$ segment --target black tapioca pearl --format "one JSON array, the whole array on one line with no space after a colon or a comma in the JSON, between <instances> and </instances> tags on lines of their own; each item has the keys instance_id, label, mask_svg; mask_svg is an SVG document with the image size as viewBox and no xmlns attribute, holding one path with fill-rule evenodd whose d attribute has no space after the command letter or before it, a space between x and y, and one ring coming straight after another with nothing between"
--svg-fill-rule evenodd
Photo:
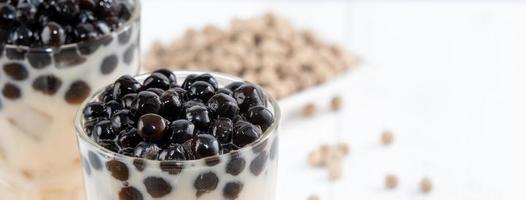
<instances>
[{"instance_id":1,"label":"black tapioca pearl","mask_svg":"<svg viewBox=\"0 0 526 200\"><path fill-rule=\"evenodd\" d=\"M132 33L133 27L129 27L129 28L121 32L118 36L118 38L119 44L123 45L128 43L130 41Z\"/></svg>"},{"instance_id":2,"label":"black tapioca pearl","mask_svg":"<svg viewBox=\"0 0 526 200\"><path fill-rule=\"evenodd\" d=\"M2 93L7 99L14 100L18 99L20 98L22 94L20 89L15 85L10 83L6 83L8 84L5 84L3 90L2 89Z\"/></svg>"},{"instance_id":3,"label":"black tapioca pearl","mask_svg":"<svg viewBox=\"0 0 526 200\"><path fill-rule=\"evenodd\" d=\"M176 175L180 173L184 169L184 165L180 163L169 162L169 161L167 162L161 162L160 165L160 169L165 172L169 173L171 175Z\"/></svg>"},{"instance_id":4,"label":"black tapioca pearl","mask_svg":"<svg viewBox=\"0 0 526 200\"><path fill-rule=\"evenodd\" d=\"M50 54L45 53L41 52L32 52L30 51L27 55L27 57L28 61L33 68L38 69L42 69L48 66L52 63L52 59Z\"/></svg>"},{"instance_id":5,"label":"black tapioca pearl","mask_svg":"<svg viewBox=\"0 0 526 200\"><path fill-rule=\"evenodd\" d=\"M15 80L20 81L24 80L28 78L29 74L28 70L22 64L16 63L8 63L3 66L4 71L11 79Z\"/></svg>"},{"instance_id":6,"label":"black tapioca pearl","mask_svg":"<svg viewBox=\"0 0 526 200\"><path fill-rule=\"evenodd\" d=\"M37 77L32 84L32 87L37 91L39 91L47 95L54 95L58 91L62 84L62 81L57 77L53 75L43 75L38 77Z\"/></svg>"},{"instance_id":7,"label":"black tapioca pearl","mask_svg":"<svg viewBox=\"0 0 526 200\"><path fill-rule=\"evenodd\" d=\"M82 57L78 52L76 47L67 47L62 49L58 52L54 54L55 63L57 68L67 68L76 66L81 64L85 62L86 58Z\"/></svg>"},{"instance_id":8,"label":"black tapioca pearl","mask_svg":"<svg viewBox=\"0 0 526 200\"><path fill-rule=\"evenodd\" d=\"M172 187L167 181L160 177L147 177L143 182L145 186L147 191L152 197L156 198L160 198L164 196L165 196L171 192L173 188Z\"/></svg>"},{"instance_id":9,"label":"black tapioca pearl","mask_svg":"<svg viewBox=\"0 0 526 200\"><path fill-rule=\"evenodd\" d=\"M125 51L123 55L123 58L124 62L128 65L130 65L133 61L137 47L136 49L137 44L131 44Z\"/></svg>"},{"instance_id":10,"label":"black tapioca pearl","mask_svg":"<svg viewBox=\"0 0 526 200\"><path fill-rule=\"evenodd\" d=\"M197 191L196 196L199 197L203 194L215 190L217 187L219 180L218 176L215 173L211 172L207 172L199 175L194 182L194 187Z\"/></svg>"},{"instance_id":11,"label":"black tapioca pearl","mask_svg":"<svg viewBox=\"0 0 526 200\"><path fill-rule=\"evenodd\" d=\"M27 50L20 48L6 48L5 50L5 54L8 59L13 60L24 60L26 56L27 52Z\"/></svg>"},{"instance_id":12,"label":"black tapioca pearl","mask_svg":"<svg viewBox=\"0 0 526 200\"><path fill-rule=\"evenodd\" d=\"M89 163L87 159L83 157L82 160L83 158L83 167L85 171L85 172L88 176L91 175L91 169Z\"/></svg>"},{"instance_id":13,"label":"black tapioca pearl","mask_svg":"<svg viewBox=\"0 0 526 200\"><path fill-rule=\"evenodd\" d=\"M133 164L137 170L142 172L146 167L146 162L145 164L144 160L139 159L135 159L133 162Z\"/></svg>"},{"instance_id":14,"label":"black tapioca pearl","mask_svg":"<svg viewBox=\"0 0 526 200\"><path fill-rule=\"evenodd\" d=\"M119 200L143 200L143 196L141 192L137 189L133 187L123 187L119 193Z\"/></svg>"},{"instance_id":15,"label":"black tapioca pearl","mask_svg":"<svg viewBox=\"0 0 526 200\"><path fill-rule=\"evenodd\" d=\"M102 74L107 75L107 74L111 74L116 68L118 64L118 57L115 55L112 55L105 57L101 64L101 70Z\"/></svg>"},{"instance_id":16,"label":"black tapioca pearl","mask_svg":"<svg viewBox=\"0 0 526 200\"><path fill-rule=\"evenodd\" d=\"M233 155L232 153L231 159L226 166L226 171L227 173L232 175L235 176L239 175L244 169L246 165L246 161L239 155L234 153Z\"/></svg>"},{"instance_id":17,"label":"black tapioca pearl","mask_svg":"<svg viewBox=\"0 0 526 200\"><path fill-rule=\"evenodd\" d=\"M212 157L210 157L205 160L205 164L208 166L214 166L220 163L221 161L220 157L216 156Z\"/></svg>"},{"instance_id":18,"label":"black tapioca pearl","mask_svg":"<svg viewBox=\"0 0 526 200\"><path fill-rule=\"evenodd\" d=\"M253 175L258 176L259 176L265 167L268 157L266 152L264 151L263 151L251 162L249 168Z\"/></svg>"},{"instance_id":19,"label":"black tapioca pearl","mask_svg":"<svg viewBox=\"0 0 526 200\"><path fill-rule=\"evenodd\" d=\"M109 160L111 161L106 162L106 169L111 172L111 175L116 179L121 181L125 181L128 180L129 176L129 171L127 165L119 161L115 160Z\"/></svg>"},{"instance_id":20,"label":"black tapioca pearl","mask_svg":"<svg viewBox=\"0 0 526 200\"><path fill-rule=\"evenodd\" d=\"M268 139L267 139L263 141L262 141L254 146L252 149L252 150L254 153L258 153L262 151L266 148L268 141Z\"/></svg>"},{"instance_id":21,"label":"black tapioca pearl","mask_svg":"<svg viewBox=\"0 0 526 200\"><path fill-rule=\"evenodd\" d=\"M102 163L98 156L94 153L90 151L89 150L88 155L89 162L94 169L98 170L102 169Z\"/></svg>"},{"instance_id":22,"label":"black tapioca pearl","mask_svg":"<svg viewBox=\"0 0 526 200\"><path fill-rule=\"evenodd\" d=\"M237 199L239 194L242 190L243 188L243 184L239 182L229 182L224 186L223 191L223 196L227 199L232 200Z\"/></svg>"},{"instance_id":23,"label":"black tapioca pearl","mask_svg":"<svg viewBox=\"0 0 526 200\"><path fill-rule=\"evenodd\" d=\"M82 81L74 81L70 86L65 95L65 99L67 103L77 105L83 102L89 95L91 91L90 87L86 82Z\"/></svg>"},{"instance_id":24,"label":"black tapioca pearl","mask_svg":"<svg viewBox=\"0 0 526 200\"><path fill-rule=\"evenodd\" d=\"M279 147L279 138L276 137L273 142L271 146L270 153L270 159L274 161L277 156L278 151Z\"/></svg>"}]
</instances>

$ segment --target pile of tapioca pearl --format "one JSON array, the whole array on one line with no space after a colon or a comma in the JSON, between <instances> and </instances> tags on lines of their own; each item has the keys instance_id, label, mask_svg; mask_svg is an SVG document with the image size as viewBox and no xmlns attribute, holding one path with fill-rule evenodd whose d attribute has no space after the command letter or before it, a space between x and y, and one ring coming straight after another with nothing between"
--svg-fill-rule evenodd
<instances>
[{"instance_id":1,"label":"pile of tapioca pearl","mask_svg":"<svg viewBox=\"0 0 526 200\"><path fill-rule=\"evenodd\" d=\"M304 89L327 81L350 68L354 63L354 58L335 45L328 44L321 41L311 32L296 30L287 20L268 14L263 16L245 20L234 19L229 28L223 29L210 25L199 31L190 30L181 38L166 46L159 43L154 44L150 50L145 63L146 69L153 70L167 66L179 69L200 70L210 70L235 75L264 87L270 94L278 99Z\"/></svg>"}]
</instances>

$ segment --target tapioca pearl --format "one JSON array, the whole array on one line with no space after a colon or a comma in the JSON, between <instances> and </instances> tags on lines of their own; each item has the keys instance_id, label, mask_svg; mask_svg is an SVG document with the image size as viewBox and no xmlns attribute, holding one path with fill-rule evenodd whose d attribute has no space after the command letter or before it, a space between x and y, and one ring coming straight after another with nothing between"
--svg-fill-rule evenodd
<instances>
[{"instance_id":1,"label":"tapioca pearl","mask_svg":"<svg viewBox=\"0 0 526 200\"><path fill-rule=\"evenodd\" d=\"M89 85L85 82L80 80L72 83L67 91L65 95L65 99L67 103L75 105L77 105L83 102L89 95L91 91L91 89Z\"/></svg>"},{"instance_id":2,"label":"tapioca pearl","mask_svg":"<svg viewBox=\"0 0 526 200\"><path fill-rule=\"evenodd\" d=\"M55 63L57 68L67 68L76 66L81 64L85 62L86 58L82 57L78 52L76 47L68 47L62 49L54 54Z\"/></svg>"},{"instance_id":3,"label":"tapioca pearl","mask_svg":"<svg viewBox=\"0 0 526 200\"><path fill-rule=\"evenodd\" d=\"M145 186L147 191L152 197L156 198L160 198L167 195L171 192L173 188L172 187L167 181L160 177L146 177L143 182Z\"/></svg>"},{"instance_id":4,"label":"tapioca pearl","mask_svg":"<svg viewBox=\"0 0 526 200\"><path fill-rule=\"evenodd\" d=\"M232 200L237 199L239 194L242 190L243 188L243 184L240 182L229 182L224 186L223 191L223 196L227 199Z\"/></svg>"},{"instance_id":5,"label":"tapioca pearl","mask_svg":"<svg viewBox=\"0 0 526 200\"><path fill-rule=\"evenodd\" d=\"M268 139L264 139L266 140L260 142L253 147L252 150L254 153L258 153L262 151L266 148L268 141Z\"/></svg>"},{"instance_id":6,"label":"tapioca pearl","mask_svg":"<svg viewBox=\"0 0 526 200\"><path fill-rule=\"evenodd\" d=\"M88 158L89 162L94 169L97 170L101 170L102 168L102 163L99 157L94 153L90 151L88 153Z\"/></svg>"},{"instance_id":7,"label":"tapioca pearl","mask_svg":"<svg viewBox=\"0 0 526 200\"><path fill-rule=\"evenodd\" d=\"M160 169L165 172L166 172L171 175L175 175L180 174L183 169L184 169L184 165L180 163L176 163L167 161L168 162L161 162L160 165Z\"/></svg>"},{"instance_id":8,"label":"tapioca pearl","mask_svg":"<svg viewBox=\"0 0 526 200\"><path fill-rule=\"evenodd\" d=\"M132 33L133 27L129 27L129 28L121 32L118 36L118 40L119 44L123 45L127 44L130 40Z\"/></svg>"},{"instance_id":9,"label":"tapioca pearl","mask_svg":"<svg viewBox=\"0 0 526 200\"><path fill-rule=\"evenodd\" d=\"M112 55L105 57L101 64L101 70L102 74L107 75L107 74L111 74L116 68L118 64L118 57L115 55Z\"/></svg>"},{"instance_id":10,"label":"tapioca pearl","mask_svg":"<svg viewBox=\"0 0 526 200\"><path fill-rule=\"evenodd\" d=\"M25 66L21 64L17 63L8 63L9 64L5 64L3 67L4 72L12 79L14 80L21 81L27 79L29 75L29 73Z\"/></svg>"},{"instance_id":11,"label":"tapioca pearl","mask_svg":"<svg viewBox=\"0 0 526 200\"><path fill-rule=\"evenodd\" d=\"M38 77L33 81L32 86L36 91L39 91L47 95L54 95L60 88L62 84L62 83L61 79L53 75L43 75Z\"/></svg>"},{"instance_id":12,"label":"tapioca pearl","mask_svg":"<svg viewBox=\"0 0 526 200\"><path fill-rule=\"evenodd\" d=\"M2 89L2 93L7 99L14 100L19 99L22 95L21 90L15 85L11 83L7 83L6 85L5 83L3 90Z\"/></svg>"},{"instance_id":13,"label":"tapioca pearl","mask_svg":"<svg viewBox=\"0 0 526 200\"><path fill-rule=\"evenodd\" d=\"M133 162L133 164L138 171L142 172L146 167L146 162L144 162L144 160L139 159L135 159Z\"/></svg>"},{"instance_id":14,"label":"tapioca pearl","mask_svg":"<svg viewBox=\"0 0 526 200\"><path fill-rule=\"evenodd\" d=\"M86 174L89 176L91 175L91 169L89 163L89 162L85 157L81 158L83 159L83 168Z\"/></svg>"},{"instance_id":15,"label":"tapioca pearl","mask_svg":"<svg viewBox=\"0 0 526 200\"><path fill-rule=\"evenodd\" d=\"M52 59L50 54L41 52L29 52L27 55L27 57L28 61L33 68L37 69L41 69L45 68L51 64L52 63Z\"/></svg>"},{"instance_id":16,"label":"tapioca pearl","mask_svg":"<svg viewBox=\"0 0 526 200\"><path fill-rule=\"evenodd\" d=\"M251 162L249 167L252 174L256 176L259 176L265 167L268 157L266 151L262 151L264 152L259 153L259 155Z\"/></svg>"},{"instance_id":17,"label":"tapioca pearl","mask_svg":"<svg viewBox=\"0 0 526 200\"><path fill-rule=\"evenodd\" d=\"M127 165L122 162L115 160L111 160L107 162L106 163L106 168L111 174L114 178L121 181L125 181L128 180L129 176L129 171Z\"/></svg>"},{"instance_id":18,"label":"tapioca pearl","mask_svg":"<svg viewBox=\"0 0 526 200\"><path fill-rule=\"evenodd\" d=\"M238 155L234 155L234 153L231 158L231 159L226 166L226 171L227 173L232 175L235 176L239 175L244 169L246 165L246 163L245 159L244 159Z\"/></svg>"},{"instance_id":19,"label":"tapioca pearl","mask_svg":"<svg viewBox=\"0 0 526 200\"><path fill-rule=\"evenodd\" d=\"M269 156L271 160L275 160L275 159L277 156L278 151L279 147L279 139L280 138L276 137L273 142L271 146L270 152L270 156Z\"/></svg>"},{"instance_id":20,"label":"tapioca pearl","mask_svg":"<svg viewBox=\"0 0 526 200\"><path fill-rule=\"evenodd\" d=\"M119 193L119 200L143 200L143 194L137 189L133 187L125 187L121 189Z\"/></svg>"},{"instance_id":21,"label":"tapioca pearl","mask_svg":"<svg viewBox=\"0 0 526 200\"><path fill-rule=\"evenodd\" d=\"M26 56L27 52L28 51L24 49L20 49L8 48L6 49L5 50L5 55L8 59L13 60L24 60Z\"/></svg>"},{"instance_id":22,"label":"tapioca pearl","mask_svg":"<svg viewBox=\"0 0 526 200\"><path fill-rule=\"evenodd\" d=\"M131 44L125 51L123 55L123 59L126 64L128 65L132 63L135 55L136 48L136 44Z\"/></svg>"},{"instance_id":23,"label":"tapioca pearl","mask_svg":"<svg viewBox=\"0 0 526 200\"><path fill-rule=\"evenodd\" d=\"M197 190L196 195L198 197L205 193L210 192L216 189L218 184L219 180L218 176L213 172L207 172L199 175L194 182L194 188Z\"/></svg>"},{"instance_id":24,"label":"tapioca pearl","mask_svg":"<svg viewBox=\"0 0 526 200\"><path fill-rule=\"evenodd\" d=\"M205 163L206 165L212 167L210 166L214 166L220 163L221 161L220 157L216 156L212 156L214 157L210 157L205 159Z\"/></svg>"}]
</instances>

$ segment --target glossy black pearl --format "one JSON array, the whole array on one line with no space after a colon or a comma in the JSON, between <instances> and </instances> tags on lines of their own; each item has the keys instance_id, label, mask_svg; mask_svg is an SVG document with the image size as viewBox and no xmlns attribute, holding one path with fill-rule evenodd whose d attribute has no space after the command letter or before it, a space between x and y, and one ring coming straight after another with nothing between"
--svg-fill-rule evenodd
<instances>
[{"instance_id":1,"label":"glossy black pearl","mask_svg":"<svg viewBox=\"0 0 526 200\"><path fill-rule=\"evenodd\" d=\"M108 24L103 21L95 21L97 22L93 22L94 27L95 27L99 34L100 35L105 35L110 33L111 32L111 28L108 25Z\"/></svg>"},{"instance_id":2,"label":"glossy black pearl","mask_svg":"<svg viewBox=\"0 0 526 200\"><path fill-rule=\"evenodd\" d=\"M154 73L158 73L164 75L169 81L171 85L176 85L177 83L177 79L174 73L169 70L165 69L160 69L153 72Z\"/></svg>"},{"instance_id":3,"label":"glossy black pearl","mask_svg":"<svg viewBox=\"0 0 526 200\"><path fill-rule=\"evenodd\" d=\"M125 75L120 77L117 81L115 81L113 89L113 94L114 98L120 98L127 94L134 93L138 93L139 89L141 88L141 84L136 80L132 77L128 75Z\"/></svg>"},{"instance_id":4,"label":"glossy black pearl","mask_svg":"<svg viewBox=\"0 0 526 200\"><path fill-rule=\"evenodd\" d=\"M117 112L123 109L122 105L116 101L114 100L113 100L105 103L105 109L107 113L107 116L111 116L110 117Z\"/></svg>"},{"instance_id":5,"label":"glossy black pearl","mask_svg":"<svg viewBox=\"0 0 526 200\"><path fill-rule=\"evenodd\" d=\"M183 111L183 100L177 92L172 89L165 91L161 96L162 111L161 115L167 119L172 121L173 120L177 119L178 117L182 115Z\"/></svg>"},{"instance_id":6,"label":"glossy black pearl","mask_svg":"<svg viewBox=\"0 0 526 200\"><path fill-rule=\"evenodd\" d=\"M76 16L79 14L80 10L79 5L73 1L58 1L56 5L57 10L56 14L58 18L65 22L71 23L75 22Z\"/></svg>"},{"instance_id":7,"label":"glossy black pearl","mask_svg":"<svg viewBox=\"0 0 526 200\"><path fill-rule=\"evenodd\" d=\"M138 133L145 141L154 141L154 142L162 140L165 134L165 133L167 126L167 121L159 115L149 113L151 114L146 114L141 116L139 119L137 127Z\"/></svg>"},{"instance_id":8,"label":"glossy black pearl","mask_svg":"<svg viewBox=\"0 0 526 200\"><path fill-rule=\"evenodd\" d=\"M161 151L159 155L158 160L186 160L186 152L184 148L181 144L173 144L169 146Z\"/></svg>"},{"instance_id":9,"label":"glossy black pearl","mask_svg":"<svg viewBox=\"0 0 526 200\"><path fill-rule=\"evenodd\" d=\"M137 97L137 93L132 93L124 95L121 99L121 105L122 105L124 109L131 109L133 103Z\"/></svg>"},{"instance_id":10,"label":"glossy black pearl","mask_svg":"<svg viewBox=\"0 0 526 200\"><path fill-rule=\"evenodd\" d=\"M109 140L103 139L105 140L99 140L97 143L104 148L114 152L119 152L120 150L119 148L113 140Z\"/></svg>"},{"instance_id":11,"label":"glossy black pearl","mask_svg":"<svg viewBox=\"0 0 526 200\"><path fill-rule=\"evenodd\" d=\"M274 121L274 117L271 111L266 108L267 107L259 106L255 106L251 108L247 112L246 116L248 121L255 125L256 125L260 126L264 133L272 124Z\"/></svg>"},{"instance_id":12,"label":"glossy black pearl","mask_svg":"<svg viewBox=\"0 0 526 200\"><path fill-rule=\"evenodd\" d=\"M80 23L91 23L95 21L96 19L92 11L86 10L81 10L78 16L77 17L77 22Z\"/></svg>"},{"instance_id":13,"label":"glossy black pearl","mask_svg":"<svg viewBox=\"0 0 526 200\"><path fill-rule=\"evenodd\" d=\"M220 93L218 93L213 96L213 97L209 99L207 105L211 112L216 116L222 117L226 117L231 119L238 114L239 108L237 103L235 99L232 97L228 95Z\"/></svg>"},{"instance_id":14,"label":"glossy black pearl","mask_svg":"<svg viewBox=\"0 0 526 200\"><path fill-rule=\"evenodd\" d=\"M73 31L73 36L74 40L81 42L86 41L95 40L99 35L95 28L92 24L78 24Z\"/></svg>"},{"instance_id":15,"label":"glossy black pearl","mask_svg":"<svg viewBox=\"0 0 526 200\"><path fill-rule=\"evenodd\" d=\"M190 86L194 81L195 83L195 80L194 79L199 75L195 74L191 74L187 76L186 77L182 85L182 88L186 90L188 90Z\"/></svg>"},{"instance_id":16,"label":"glossy black pearl","mask_svg":"<svg viewBox=\"0 0 526 200\"><path fill-rule=\"evenodd\" d=\"M219 143L216 138L211 135L207 134L200 134L193 140L192 145L192 149L195 154L198 158L202 158L215 155L218 155L220 150Z\"/></svg>"},{"instance_id":17,"label":"glossy black pearl","mask_svg":"<svg viewBox=\"0 0 526 200\"><path fill-rule=\"evenodd\" d=\"M157 159L159 154L161 150L155 143L145 142L141 142L135 147L134 156L136 157L148 159L155 160Z\"/></svg>"},{"instance_id":18,"label":"glossy black pearl","mask_svg":"<svg viewBox=\"0 0 526 200\"><path fill-rule=\"evenodd\" d=\"M0 24L8 26L12 23L16 21L16 8L11 5L9 5L8 4L0 7Z\"/></svg>"},{"instance_id":19,"label":"glossy black pearl","mask_svg":"<svg viewBox=\"0 0 526 200\"><path fill-rule=\"evenodd\" d=\"M156 94L160 97L161 97L161 96L165 91L165 90L158 88L149 88L145 90L147 91L154 92Z\"/></svg>"},{"instance_id":20,"label":"glossy black pearl","mask_svg":"<svg viewBox=\"0 0 526 200\"><path fill-rule=\"evenodd\" d=\"M234 97L236 100L241 110L246 111L250 108L256 106L266 106L266 98L263 93L264 92L261 92L259 87L253 84L247 83L245 84L240 86L235 90L234 91Z\"/></svg>"},{"instance_id":21,"label":"glossy black pearl","mask_svg":"<svg viewBox=\"0 0 526 200\"><path fill-rule=\"evenodd\" d=\"M131 112L128 110L119 110L112 116L111 120L113 129L118 132L119 132L129 127L135 127L135 122L132 117Z\"/></svg>"},{"instance_id":22,"label":"glossy black pearl","mask_svg":"<svg viewBox=\"0 0 526 200\"><path fill-rule=\"evenodd\" d=\"M234 131L233 135L232 144L236 146L237 148L241 148L249 144L258 140L262 133L262 130L257 126L245 121L237 121L234 127Z\"/></svg>"},{"instance_id":23,"label":"glossy black pearl","mask_svg":"<svg viewBox=\"0 0 526 200\"><path fill-rule=\"evenodd\" d=\"M204 73L199 75L193 79L195 83L195 81L203 81L209 83L215 89L219 88L218 87L218 83L215 77L208 73Z\"/></svg>"},{"instance_id":24,"label":"glossy black pearl","mask_svg":"<svg viewBox=\"0 0 526 200\"><path fill-rule=\"evenodd\" d=\"M233 91L230 90L226 88L219 88L218 90L217 88L216 94L219 93L225 94L226 95L231 96L233 95Z\"/></svg>"},{"instance_id":25,"label":"glossy black pearl","mask_svg":"<svg viewBox=\"0 0 526 200\"><path fill-rule=\"evenodd\" d=\"M215 93L215 88L214 90L213 86L206 82L202 81L197 81L193 83L192 83L189 88L188 91L188 97L191 99L199 99L204 102L208 101Z\"/></svg>"},{"instance_id":26,"label":"glossy black pearl","mask_svg":"<svg viewBox=\"0 0 526 200\"><path fill-rule=\"evenodd\" d=\"M41 39L43 44L47 46L54 47L59 47L65 43L66 36L65 35L64 28L63 30L62 26L57 23L53 22L49 22L44 28L41 33Z\"/></svg>"},{"instance_id":27,"label":"glossy black pearl","mask_svg":"<svg viewBox=\"0 0 526 200\"><path fill-rule=\"evenodd\" d=\"M186 116L187 120L188 120L195 125L197 129L203 130L207 130L211 121L207 108L203 106L193 106L186 110Z\"/></svg>"},{"instance_id":28,"label":"glossy black pearl","mask_svg":"<svg viewBox=\"0 0 526 200\"><path fill-rule=\"evenodd\" d=\"M182 120L177 120L172 122L170 125L168 136L168 140L173 143L182 144L188 140L192 139L194 135L194 131L195 127L191 122L187 120L181 119Z\"/></svg>"},{"instance_id":29,"label":"glossy black pearl","mask_svg":"<svg viewBox=\"0 0 526 200\"><path fill-rule=\"evenodd\" d=\"M117 138L118 145L122 148L120 149L129 148L135 148L142 140L142 138L138 135L137 130L138 129L132 128L128 130L122 130Z\"/></svg>"},{"instance_id":30,"label":"glossy black pearl","mask_svg":"<svg viewBox=\"0 0 526 200\"><path fill-rule=\"evenodd\" d=\"M103 120L99 122L93 127L92 136L96 142L103 140L113 140L116 136L116 135L112 127L112 124L110 120Z\"/></svg>"},{"instance_id":31,"label":"glossy black pearl","mask_svg":"<svg viewBox=\"0 0 526 200\"><path fill-rule=\"evenodd\" d=\"M87 104L83 111L83 114L84 118L89 120L92 119L99 118L103 118L108 117L103 103L97 102L91 102Z\"/></svg>"},{"instance_id":32,"label":"glossy black pearl","mask_svg":"<svg viewBox=\"0 0 526 200\"><path fill-rule=\"evenodd\" d=\"M245 84L245 82L237 81L233 82L232 82L225 86L224 88L225 88L231 91L234 91L241 86Z\"/></svg>"},{"instance_id":33,"label":"glossy black pearl","mask_svg":"<svg viewBox=\"0 0 526 200\"><path fill-rule=\"evenodd\" d=\"M233 129L233 123L231 119L227 118L217 118L211 128L211 134L218 139L218 141L222 144L226 144L231 143L232 139Z\"/></svg>"},{"instance_id":34,"label":"glossy black pearl","mask_svg":"<svg viewBox=\"0 0 526 200\"><path fill-rule=\"evenodd\" d=\"M131 108L132 114L137 117L139 117L145 114L152 113L159 113L159 112L161 108L161 104L160 97L156 94L152 92L148 91L143 91L139 92L136 98L133 102Z\"/></svg>"},{"instance_id":35,"label":"glossy black pearl","mask_svg":"<svg viewBox=\"0 0 526 200\"><path fill-rule=\"evenodd\" d=\"M151 88L159 88L165 90L169 89L170 85L170 80L164 75L160 73L153 73L145 79L143 83L143 87L146 89Z\"/></svg>"},{"instance_id":36,"label":"glossy black pearl","mask_svg":"<svg viewBox=\"0 0 526 200\"><path fill-rule=\"evenodd\" d=\"M9 39L11 44L27 46L31 46L33 43L35 38L34 35L33 31L31 30L27 27L22 25L12 31Z\"/></svg>"}]
</instances>

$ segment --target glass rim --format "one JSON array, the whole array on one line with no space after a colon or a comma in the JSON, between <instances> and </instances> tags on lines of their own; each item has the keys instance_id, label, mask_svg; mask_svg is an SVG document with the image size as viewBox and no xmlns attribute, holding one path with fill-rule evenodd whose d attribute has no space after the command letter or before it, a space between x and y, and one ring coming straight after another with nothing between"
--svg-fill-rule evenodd
<instances>
[{"instance_id":1,"label":"glass rim","mask_svg":"<svg viewBox=\"0 0 526 200\"><path fill-rule=\"evenodd\" d=\"M250 151L266 141L273 136L277 134L277 130L281 119L281 111L277 102L269 93L264 90L263 91L267 97L268 101L272 107L274 117L274 121L258 140L247 145L239 149L230 151L229 153L210 156L198 159L190 160L153 160L131 156L129 156L115 152L101 146L88 136L83 128L84 123L83 110L87 104L91 102L99 96L104 91L105 87L103 87L86 99L80 106L75 116L75 121L74 123L79 147L80 149L80 139L91 147L95 148L96 151L111 159L124 160L140 160L146 163L163 163L174 164L177 166L188 164L196 164L203 161L218 160L223 157L228 157L239 154L241 152ZM221 73L201 71L175 70L170 70L177 76L187 76L191 74L197 74L208 73L214 76L215 78L230 81L244 81L243 79L233 76ZM132 77L137 80L142 80L152 73L150 72L137 75Z\"/></svg>"},{"instance_id":2,"label":"glass rim","mask_svg":"<svg viewBox=\"0 0 526 200\"><path fill-rule=\"evenodd\" d=\"M93 40L83 41L72 43L62 45L58 47L46 47L48 46L40 47L34 47L22 45L5 44L0 46L2 46L6 49L21 49L32 52L36 52L49 53L60 51L62 49L74 47L80 44L95 42L100 41L116 33L122 33L126 29L133 25L136 20L140 18L141 10L142 9L141 5L140 0L132 0L135 6L132 14L130 18L121 25L118 29L105 34L100 36Z\"/></svg>"}]
</instances>

